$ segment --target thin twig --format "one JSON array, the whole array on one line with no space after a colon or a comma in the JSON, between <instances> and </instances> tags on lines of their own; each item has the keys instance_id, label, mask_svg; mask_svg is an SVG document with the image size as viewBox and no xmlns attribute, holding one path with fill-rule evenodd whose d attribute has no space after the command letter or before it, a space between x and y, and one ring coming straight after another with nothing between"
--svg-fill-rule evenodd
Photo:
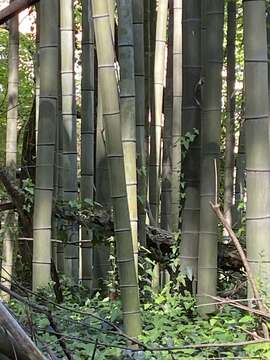
<instances>
[{"instance_id":1,"label":"thin twig","mask_svg":"<svg viewBox=\"0 0 270 360\"><path fill-rule=\"evenodd\" d=\"M220 209L220 205L216 203L216 204L211 203L210 201L210 205L224 227L227 231L237 250L239 254L246 271L248 279L251 285L258 307L261 311L268 312L267 308L261 299L259 292L250 267L245 254L239 241L231 227L226 220Z\"/></svg>"}]
</instances>

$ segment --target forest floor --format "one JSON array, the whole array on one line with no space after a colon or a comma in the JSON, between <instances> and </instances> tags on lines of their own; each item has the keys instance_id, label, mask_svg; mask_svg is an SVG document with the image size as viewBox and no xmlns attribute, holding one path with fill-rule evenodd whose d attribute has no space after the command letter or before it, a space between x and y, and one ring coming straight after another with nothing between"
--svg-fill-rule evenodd
<instances>
[{"instance_id":1,"label":"forest floor","mask_svg":"<svg viewBox=\"0 0 270 360\"><path fill-rule=\"evenodd\" d=\"M143 332L138 341L138 348L134 351L127 343L127 339L122 329L121 309L119 301L101 297L99 293L90 299L86 290L82 288L69 286L65 283L62 287L64 300L61 304L57 303L52 287L45 289L34 295L29 295L28 302L46 306L50 311L55 323L53 327L46 315L33 310L31 306L12 299L10 306L21 322L32 334L41 350L49 348L60 358L65 359L70 355L72 359L112 360L129 359L145 360L212 359L270 359L270 343L263 340L260 317L254 316L247 311L239 309L224 300L217 307L215 313L206 318L199 315L199 309L194 298L186 291L179 293L179 289L170 283L158 294L153 294L150 286L145 285L141 295L143 328ZM60 339L64 344L69 355L64 354Z\"/></svg>"}]
</instances>

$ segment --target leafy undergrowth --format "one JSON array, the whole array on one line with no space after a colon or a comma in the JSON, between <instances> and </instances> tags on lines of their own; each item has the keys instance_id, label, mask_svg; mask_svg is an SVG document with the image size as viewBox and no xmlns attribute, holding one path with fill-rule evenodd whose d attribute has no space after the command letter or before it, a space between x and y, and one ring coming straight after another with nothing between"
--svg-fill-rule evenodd
<instances>
[{"instance_id":1,"label":"leafy undergrowth","mask_svg":"<svg viewBox=\"0 0 270 360\"><path fill-rule=\"evenodd\" d=\"M252 340L251 333L255 332L259 335L261 326L258 320L246 313L225 305L217 310L215 314L206 319L199 316L195 301L187 291L180 295L173 291L172 287L168 285L160 294L148 296L147 302L142 299L142 315L144 326L143 333L139 340L154 352L144 349L136 352L126 349L126 339L110 323L122 330L120 302L102 298L98 295L91 299L87 297L85 290L78 288L65 287L64 293L65 301L60 306L54 304L55 300L53 293L50 289L46 289L29 299L33 302L48 306L52 312L57 328L58 337L62 339L75 360L80 359L112 360L125 359L150 360L161 359L231 359L270 359L270 344L256 344L240 346L225 346L202 348L185 348L168 351L168 349L178 348L186 345L236 343ZM48 347L60 358L65 358L53 328L45 315L34 312L30 307L12 300L11 307L20 320L33 336L41 350L45 352ZM167 351L156 351L166 347Z\"/></svg>"}]
</instances>

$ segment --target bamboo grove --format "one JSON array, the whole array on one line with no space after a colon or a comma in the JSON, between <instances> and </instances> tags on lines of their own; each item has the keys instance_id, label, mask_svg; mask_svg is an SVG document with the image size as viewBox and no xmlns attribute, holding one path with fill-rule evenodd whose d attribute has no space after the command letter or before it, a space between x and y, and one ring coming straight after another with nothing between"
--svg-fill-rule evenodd
<instances>
[{"instance_id":1,"label":"bamboo grove","mask_svg":"<svg viewBox=\"0 0 270 360\"><path fill-rule=\"evenodd\" d=\"M125 333L132 337L139 336L143 325L140 318L140 271L149 271L152 291L158 293L166 283L181 274L185 277L188 288L197 299L200 311L205 314L215 311L212 299L217 293L220 276L221 249L231 246L230 234L221 225L210 204L220 205L228 226L239 236L254 278L266 292L270 277L270 166L269 67L268 50L270 46L268 4L263 0L41 0L31 7L34 42L32 104L23 125L19 116L20 68L18 12L28 5L22 4L0 30L9 32L8 53L8 75L5 100L6 104L5 147L0 160L2 243L1 283L10 288L14 274L18 274L18 258L29 270L24 280L34 290L48 285L55 277L64 275L75 285L81 283L91 295L99 292L112 298L120 296ZM26 196L24 184L29 181L33 189L31 200ZM176 266L173 271L165 254L173 254ZM248 284L247 296L252 297L253 288ZM144 259L148 253L153 260L150 265ZM3 299L8 300L7 294L2 294Z\"/></svg>"}]
</instances>

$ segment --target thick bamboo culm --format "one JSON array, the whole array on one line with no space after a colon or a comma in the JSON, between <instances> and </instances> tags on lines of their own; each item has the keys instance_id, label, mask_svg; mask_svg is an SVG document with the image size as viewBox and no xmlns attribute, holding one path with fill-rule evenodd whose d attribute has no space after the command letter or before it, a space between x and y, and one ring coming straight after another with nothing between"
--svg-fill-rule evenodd
<instances>
[{"instance_id":1,"label":"thick bamboo culm","mask_svg":"<svg viewBox=\"0 0 270 360\"><path fill-rule=\"evenodd\" d=\"M236 56L235 52L236 34L236 0L227 2L227 14L228 18L227 23L227 97L226 130L225 151L225 158L224 181L224 217L231 227L232 225L233 190L234 176L234 159L235 137L235 83L236 79L235 70Z\"/></svg>"},{"instance_id":2,"label":"thick bamboo culm","mask_svg":"<svg viewBox=\"0 0 270 360\"><path fill-rule=\"evenodd\" d=\"M68 202L77 200L78 196L77 179L77 141L76 118L75 87L74 64L74 53L75 49L74 40L74 0L60 0L60 23L61 45L61 64L62 96L63 148L63 200ZM78 241L78 227L68 223L65 232L67 243L64 249L64 273L74 279L75 284L78 280L79 276L79 249L78 245L68 245L69 242L74 242Z\"/></svg>"},{"instance_id":3,"label":"thick bamboo culm","mask_svg":"<svg viewBox=\"0 0 270 360\"><path fill-rule=\"evenodd\" d=\"M201 126L200 122L201 118L200 105L200 99L195 98L197 95L195 89L199 87L201 72L201 0L183 0L183 46L184 50L183 55L183 95L182 118L182 135L189 133L193 133L196 128L199 133L189 147L183 161L183 167L185 187L185 198L182 213L182 232L180 248L181 269L186 274L193 283L193 292L196 292L198 254L199 228L200 212L199 214L200 202L200 146Z\"/></svg>"},{"instance_id":4,"label":"thick bamboo culm","mask_svg":"<svg viewBox=\"0 0 270 360\"><path fill-rule=\"evenodd\" d=\"M39 53L40 33L40 7L39 3L35 5L36 11L36 37L35 42L36 48L35 69L35 95L36 113L35 130L36 144L37 146L38 132L38 128L39 110L39 106L40 86L40 76L39 71L40 73L39 64Z\"/></svg>"},{"instance_id":5,"label":"thick bamboo culm","mask_svg":"<svg viewBox=\"0 0 270 360\"><path fill-rule=\"evenodd\" d=\"M160 0L158 5L156 29L155 50L154 77L154 115L151 120L150 139L150 148L149 171L149 203L152 216L156 227L159 221L160 195L160 185L161 163L161 155L160 151L161 147L161 131L163 123L162 115L163 113L163 90L164 84L165 62L165 52L167 36L168 1L168 0Z\"/></svg>"},{"instance_id":6,"label":"thick bamboo culm","mask_svg":"<svg viewBox=\"0 0 270 360\"><path fill-rule=\"evenodd\" d=\"M106 155L106 140L103 123L103 116L102 101L100 89L98 85L98 93L97 116L96 139L96 144L95 163L96 167L95 176L95 201L102 205L105 209L111 209L110 188L110 183L108 171L108 163ZM107 285L109 278L109 272L111 268L109 259L110 255L110 248L108 242L105 243L97 243L93 248L93 291L97 290L104 294L108 293Z\"/></svg>"},{"instance_id":7,"label":"thick bamboo culm","mask_svg":"<svg viewBox=\"0 0 270 360\"><path fill-rule=\"evenodd\" d=\"M180 195L180 186L181 164L181 135L182 113L182 0L174 0L174 14L173 47L173 108L172 131L172 180L171 184L172 198L171 212L172 220L172 231L176 233L179 229Z\"/></svg>"},{"instance_id":8,"label":"thick bamboo culm","mask_svg":"<svg viewBox=\"0 0 270 360\"><path fill-rule=\"evenodd\" d=\"M57 149L56 153L58 158L56 172L57 170L57 182L56 201L63 202L63 174L64 176L63 167L63 131L62 108L62 89L61 66L61 51L60 38L61 30L59 26L59 49L58 53L59 57L58 92L58 106L57 111L58 109L57 124ZM59 242L61 243L53 244L53 246L57 246L57 259L56 263L58 271L63 274L64 272L64 242ZM56 234L57 238L60 235Z\"/></svg>"},{"instance_id":9,"label":"thick bamboo culm","mask_svg":"<svg viewBox=\"0 0 270 360\"><path fill-rule=\"evenodd\" d=\"M145 68L144 55L145 57L144 48L144 0L132 0L133 6L133 28L134 50L134 61L135 83L135 89L136 95L135 99L136 113L136 142L137 164L137 185L138 199L137 203L138 225L138 239L140 243L145 246L145 228L146 212L145 214L147 192L146 191L146 169L145 134Z\"/></svg>"},{"instance_id":10,"label":"thick bamboo culm","mask_svg":"<svg viewBox=\"0 0 270 360\"><path fill-rule=\"evenodd\" d=\"M56 1L52 0L40 0L40 102L36 168L36 177L34 201L33 238L33 290L40 286L47 286L50 279L51 255L51 230L52 200L54 184L54 161L55 139L57 116L57 106L58 86L57 81L59 68L58 65L58 6Z\"/></svg>"},{"instance_id":11,"label":"thick bamboo culm","mask_svg":"<svg viewBox=\"0 0 270 360\"><path fill-rule=\"evenodd\" d=\"M103 116L106 138L106 147L111 187L111 195L114 213L114 228L116 244L117 265L119 270L119 284L121 295L124 330L128 335L136 337L141 333L141 328L138 287L134 260L132 238L130 224L126 187L124 161L121 134L121 122L119 104L118 85L115 70L114 60L115 60L113 40L111 34L109 17L107 4L98 0L92 0L92 10L98 61L99 78L102 100Z\"/></svg>"},{"instance_id":12,"label":"thick bamboo culm","mask_svg":"<svg viewBox=\"0 0 270 360\"><path fill-rule=\"evenodd\" d=\"M17 147L17 131L18 109L18 98L19 76L19 40L18 17L17 15L9 21L9 37L8 60L8 90L7 95L8 101L7 118L6 141L6 166L11 176L15 181L16 177L16 169ZM5 214L5 228L2 245L2 262L1 273L3 277L1 277L1 283L10 289L11 285L10 281L13 271L13 256L15 239L13 231L10 231L10 224L14 225L15 219L15 214L12 209ZM7 300L9 299L9 295L5 293L1 292L1 298Z\"/></svg>"},{"instance_id":13,"label":"thick bamboo culm","mask_svg":"<svg viewBox=\"0 0 270 360\"><path fill-rule=\"evenodd\" d=\"M95 103L95 65L94 42L93 22L91 14L91 0L82 0L82 80L81 84L82 100L81 139L81 182L80 186L82 203L87 199L93 201L94 191L94 159L95 113L94 109ZM81 278L82 284L91 290L93 286L93 256L92 239L93 235L91 229L82 226L81 235L83 240L89 240L89 242L81 244Z\"/></svg>"},{"instance_id":14,"label":"thick bamboo culm","mask_svg":"<svg viewBox=\"0 0 270 360\"><path fill-rule=\"evenodd\" d=\"M118 53L120 68L120 105L122 138L124 157L127 192L132 235L134 257L137 272L138 260L138 226L137 203L137 184L136 161L136 114L135 105L136 101L135 94L134 52L133 21L133 17L132 0L118 0Z\"/></svg>"},{"instance_id":15,"label":"thick bamboo culm","mask_svg":"<svg viewBox=\"0 0 270 360\"><path fill-rule=\"evenodd\" d=\"M221 73L223 62L223 34L224 12L224 0L206 0L205 15L204 19L206 26L205 38L201 39L205 42L205 59L203 54L203 60L205 79L202 96L202 111L201 144L202 148L201 155L200 210L200 229L198 259L198 288L197 295L199 304L206 304L212 301L207 295L211 295L215 296L216 292L217 278L217 254L218 226L216 217L209 205L210 201L215 202L216 195L218 192L218 174L215 167L215 161L218 169L218 161L220 154L221 109L221 94L222 80ZM202 313L208 313L216 310L214 305L200 307Z\"/></svg>"},{"instance_id":16,"label":"thick bamboo culm","mask_svg":"<svg viewBox=\"0 0 270 360\"><path fill-rule=\"evenodd\" d=\"M270 248L269 244L270 224L270 194L269 190L270 178L269 135L269 112L268 67L267 44L265 14L266 12L265 1L261 0L244 1L244 46L245 68L245 134L246 156L247 192L246 231L247 253L248 262L255 278L260 280L263 288L267 289L270 275ZM248 290L248 296L252 294L252 288L249 283Z\"/></svg>"},{"instance_id":17,"label":"thick bamboo culm","mask_svg":"<svg viewBox=\"0 0 270 360\"><path fill-rule=\"evenodd\" d=\"M172 215L171 217L172 194L171 182L172 172L172 129L173 107L173 6L174 0L169 0L169 13L168 36L167 55L166 78L166 84L164 96L164 116L163 139L162 173L161 196L161 205L160 224L161 228L171 231Z\"/></svg>"}]
</instances>

